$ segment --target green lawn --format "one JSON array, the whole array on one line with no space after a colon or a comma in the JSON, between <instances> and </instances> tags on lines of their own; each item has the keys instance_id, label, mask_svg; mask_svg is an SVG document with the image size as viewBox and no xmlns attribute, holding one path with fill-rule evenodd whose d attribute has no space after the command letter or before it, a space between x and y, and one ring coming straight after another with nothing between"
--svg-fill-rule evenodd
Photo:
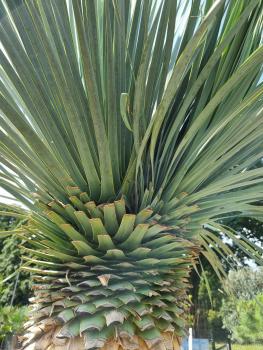
<instances>
[{"instance_id":1,"label":"green lawn","mask_svg":"<svg viewBox=\"0 0 263 350\"><path fill-rule=\"evenodd\" d=\"M259 344L251 345L245 345L233 344L232 346L232 350L263 350L263 345Z\"/></svg>"},{"instance_id":2,"label":"green lawn","mask_svg":"<svg viewBox=\"0 0 263 350\"><path fill-rule=\"evenodd\" d=\"M232 344L232 350L263 350L263 344L248 345ZM218 344L217 343L216 348L221 347L219 346L223 344Z\"/></svg>"}]
</instances>

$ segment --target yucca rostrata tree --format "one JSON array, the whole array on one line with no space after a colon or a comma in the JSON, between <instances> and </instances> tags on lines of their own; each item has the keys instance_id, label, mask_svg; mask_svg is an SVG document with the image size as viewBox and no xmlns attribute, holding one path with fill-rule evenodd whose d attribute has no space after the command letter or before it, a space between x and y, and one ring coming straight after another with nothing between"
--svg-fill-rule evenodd
<instances>
[{"instance_id":1,"label":"yucca rostrata tree","mask_svg":"<svg viewBox=\"0 0 263 350\"><path fill-rule=\"evenodd\" d=\"M13 233L21 236L24 254L24 269L33 273L35 296L32 300L31 320L27 327L23 341L23 349L126 349L177 349L177 338L182 336L187 312L188 275L202 253L213 266L220 277L224 273L219 258L230 260L232 253L223 242L223 233L260 263L262 250L223 225L223 218L227 216L250 216L262 219L262 207L257 205L262 197L262 170L250 168L263 155L262 144L263 119L262 114L263 85L260 81L263 58L261 42L263 18L263 3L259 0L157 0L31 0L25 1L1 0L1 93L0 97L1 181L2 186L26 206L29 210L15 209L19 215L30 215L27 224Z\"/></svg>"}]
</instances>

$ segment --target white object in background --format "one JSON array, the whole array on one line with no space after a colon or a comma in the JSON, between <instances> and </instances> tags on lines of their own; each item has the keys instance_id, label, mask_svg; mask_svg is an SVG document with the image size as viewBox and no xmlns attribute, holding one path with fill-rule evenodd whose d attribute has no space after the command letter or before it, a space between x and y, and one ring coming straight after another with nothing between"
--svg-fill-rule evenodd
<instances>
[{"instance_id":1,"label":"white object in background","mask_svg":"<svg viewBox=\"0 0 263 350\"><path fill-rule=\"evenodd\" d=\"M189 335L188 346L188 350L193 350L193 341L192 328L189 328Z\"/></svg>"}]
</instances>

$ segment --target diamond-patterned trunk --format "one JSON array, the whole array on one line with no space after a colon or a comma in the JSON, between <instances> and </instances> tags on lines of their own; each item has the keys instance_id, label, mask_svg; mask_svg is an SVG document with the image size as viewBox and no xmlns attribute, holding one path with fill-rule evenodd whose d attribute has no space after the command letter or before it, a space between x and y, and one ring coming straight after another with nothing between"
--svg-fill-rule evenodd
<instances>
[{"instance_id":1,"label":"diamond-patterned trunk","mask_svg":"<svg viewBox=\"0 0 263 350\"><path fill-rule=\"evenodd\" d=\"M35 246L34 257L24 256L29 265L23 268L33 272L33 287L35 296L31 299L32 310L25 334L22 338L23 350L43 349L104 349L133 350L137 349L168 350L178 349L178 340L183 334L186 316L189 264L196 257L196 249L193 244L178 237L172 227L167 227L159 223L160 218L149 209L145 209L136 214L127 213L124 199L110 204L96 206L94 202L86 202L74 197L69 197L74 206L53 202L46 208L41 205L50 221L34 219L29 224L25 253L33 253L28 244ZM51 232L51 227L54 223L56 232Z\"/></svg>"}]
</instances>

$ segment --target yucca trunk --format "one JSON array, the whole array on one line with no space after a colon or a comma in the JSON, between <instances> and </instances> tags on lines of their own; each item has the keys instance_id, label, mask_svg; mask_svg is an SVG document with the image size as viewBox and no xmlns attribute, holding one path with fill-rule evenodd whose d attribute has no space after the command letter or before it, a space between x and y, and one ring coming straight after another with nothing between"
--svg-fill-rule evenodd
<instances>
[{"instance_id":1,"label":"yucca trunk","mask_svg":"<svg viewBox=\"0 0 263 350\"><path fill-rule=\"evenodd\" d=\"M111 349L136 350L134 349L171 350L177 349L186 318L189 265L195 257L195 247L192 243L180 238L168 227L159 224L160 217L153 214L151 210L145 209L136 214L127 213L124 200L104 205L96 206L94 202L81 201L76 195L70 199L80 209L72 211L73 207L52 202L45 212L48 218L56 224L61 232L50 241L45 240L45 247L41 249L41 244L38 235L44 235L48 228L34 221L30 222L28 228L35 235L28 240L31 245L38 245L39 250L34 252L35 257L24 257L33 267L23 267L33 273L33 287L35 296L31 299L32 307L31 315L23 341L23 348L27 350L40 349ZM31 252L28 246L24 248L27 253ZM55 248L61 242L60 251ZM48 244L51 249L45 249Z\"/></svg>"},{"instance_id":2,"label":"yucca trunk","mask_svg":"<svg viewBox=\"0 0 263 350\"><path fill-rule=\"evenodd\" d=\"M128 341L128 343L125 339L122 343L119 338L114 339L114 338L108 340L103 346L98 348L96 347L93 349L110 350L149 350L153 349L168 350L180 350L180 338L174 337L172 333L168 332L162 334L163 342L152 346L148 344L141 338L137 336L131 337ZM86 349L86 342L83 337L76 337L72 339L56 339L56 335L57 331L54 330L45 335L35 342L25 348L25 349L52 350L62 350L66 349L73 350L82 350Z\"/></svg>"}]
</instances>

